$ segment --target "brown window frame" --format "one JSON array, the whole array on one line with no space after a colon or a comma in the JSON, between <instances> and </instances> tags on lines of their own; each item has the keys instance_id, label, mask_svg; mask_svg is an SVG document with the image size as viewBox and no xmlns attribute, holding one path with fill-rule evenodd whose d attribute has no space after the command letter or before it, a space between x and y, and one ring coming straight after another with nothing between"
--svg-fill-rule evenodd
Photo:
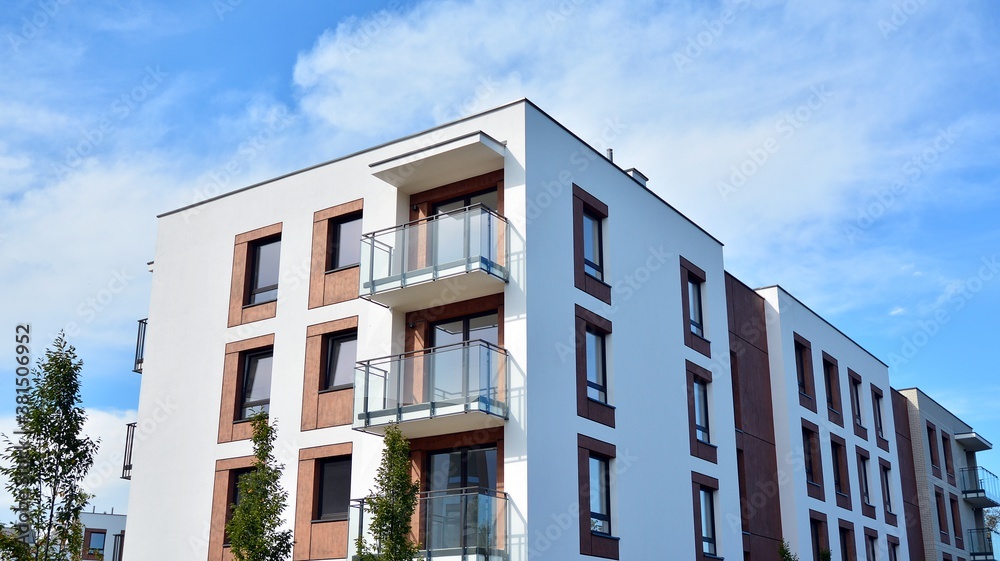
<instances>
[{"instance_id":1,"label":"brown window frame","mask_svg":"<svg viewBox=\"0 0 1000 561\"><path fill-rule=\"evenodd\" d=\"M798 395L800 405L813 412L817 413L815 384L812 357L812 347L809 341L797 333L793 333L793 357L796 374Z\"/></svg>"},{"instance_id":2,"label":"brown window frame","mask_svg":"<svg viewBox=\"0 0 1000 561\"><path fill-rule=\"evenodd\" d=\"M868 527L864 527L866 561L878 561L878 534L877 530Z\"/></svg>"},{"instance_id":3,"label":"brown window frame","mask_svg":"<svg viewBox=\"0 0 1000 561\"><path fill-rule=\"evenodd\" d=\"M91 528L86 528L83 539L83 551L81 559L86 560L96 560L100 558L95 554L90 553L90 541L92 536L96 534L100 534L104 536L105 539L103 547L100 554L102 559L106 557L105 553L108 548L107 537L107 529Z\"/></svg>"},{"instance_id":4,"label":"brown window frame","mask_svg":"<svg viewBox=\"0 0 1000 561\"><path fill-rule=\"evenodd\" d=\"M235 236L228 321L228 327L232 327L275 317L277 308L277 296L274 300L253 304L248 303L251 289L254 264L253 254L257 246L275 240L281 240L282 228L282 222L240 234Z\"/></svg>"},{"instance_id":5,"label":"brown window frame","mask_svg":"<svg viewBox=\"0 0 1000 561\"><path fill-rule=\"evenodd\" d=\"M859 481L859 497L863 516L873 519L876 519L876 507L870 502L872 497L871 476L871 464L870 453L865 449L856 445L857 470ZM865 494L868 495L866 500Z\"/></svg>"},{"instance_id":6,"label":"brown window frame","mask_svg":"<svg viewBox=\"0 0 1000 561\"><path fill-rule=\"evenodd\" d=\"M352 201L317 211L313 214L313 221L308 303L310 309L356 299L359 295L360 273L360 263L330 269L333 249L335 224L356 218L363 218L363 199L357 199Z\"/></svg>"},{"instance_id":7,"label":"brown window frame","mask_svg":"<svg viewBox=\"0 0 1000 561\"><path fill-rule=\"evenodd\" d=\"M888 561L899 561L899 551L900 543L899 538L886 534L887 549Z\"/></svg>"},{"instance_id":8,"label":"brown window frame","mask_svg":"<svg viewBox=\"0 0 1000 561\"><path fill-rule=\"evenodd\" d=\"M699 366L690 361L685 361L686 367L686 380L688 400L689 442L691 455L716 464L718 460L718 446L711 442L711 401L707 396L708 388L712 383L712 374L709 370ZM696 423L696 401L695 387L696 383L704 384L706 388L706 413L709 417L707 427L709 434L709 441L704 441L698 438L698 427Z\"/></svg>"},{"instance_id":9,"label":"brown window frame","mask_svg":"<svg viewBox=\"0 0 1000 561\"><path fill-rule=\"evenodd\" d=\"M949 493L949 503L952 519L952 524L954 535L954 545L959 549L964 549L964 540L958 496L953 493Z\"/></svg>"},{"instance_id":10,"label":"brown window frame","mask_svg":"<svg viewBox=\"0 0 1000 561\"><path fill-rule=\"evenodd\" d=\"M847 446L845 439L835 434L830 434L831 446L831 455L833 462L834 478L834 487L836 502L838 506L847 510L852 510L852 501L850 479L850 473L848 461ZM838 478L841 483L841 488L839 491L836 485Z\"/></svg>"},{"instance_id":11,"label":"brown window frame","mask_svg":"<svg viewBox=\"0 0 1000 561\"><path fill-rule=\"evenodd\" d=\"M616 456L616 447L612 444L595 439L578 433L578 469L580 544L580 554L611 559L619 559L619 538L614 535L615 529L612 524L612 536L591 531L590 486L590 470L589 465L591 456L598 456L609 460L609 478L614 469L614 460ZM611 517L613 518L614 491L612 486L609 486L609 500L612 504Z\"/></svg>"},{"instance_id":12,"label":"brown window frame","mask_svg":"<svg viewBox=\"0 0 1000 561\"><path fill-rule=\"evenodd\" d=\"M810 547L815 561L819 561L821 551L830 551L828 523L827 515L825 513L810 509L809 514L810 540Z\"/></svg>"},{"instance_id":13,"label":"brown window frame","mask_svg":"<svg viewBox=\"0 0 1000 561\"><path fill-rule=\"evenodd\" d=\"M848 368L849 385L850 397L851 401L852 421L855 435L865 440L868 440L868 431L864 424L864 415L861 395L863 384L863 380L859 374Z\"/></svg>"},{"instance_id":14,"label":"brown window frame","mask_svg":"<svg viewBox=\"0 0 1000 561\"><path fill-rule=\"evenodd\" d=\"M719 543L719 511L717 498L720 487L718 479L697 472L691 471L692 488L695 546L695 561L708 561L718 559ZM716 554L712 555L705 552L704 535L704 529L702 525L701 498L701 493L703 489L713 492L714 526L715 544Z\"/></svg>"},{"instance_id":15,"label":"brown window frame","mask_svg":"<svg viewBox=\"0 0 1000 561\"><path fill-rule=\"evenodd\" d=\"M825 502L825 492L820 434L819 426L802 418L803 449L804 471L808 496ZM813 474L810 480L810 470Z\"/></svg>"},{"instance_id":16,"label":"brown window frame","mask_svg":"<svg viewBox=\"0 0 1000 561\"><path fill-rule=\"evenodd\" d=\"M833 357L824 351L822 354L822 360L824 380L824 387L826 395L828 419L840 427L844 427L842 398L839 379L839 364L836 358Z\"/></svg>"},{"instance_id":17,"label":"brown window frame","mask_svg":"<svg viewBox=\"0 0 1000 561\"><path fill-rule=\"evenodd\" d=\"M226 344L225 351L221 401L219 422L218 443L222 443L249 439L252 433L251 423L247 420L239 418L243 390L242 386L246 360L249 355L268 349L274 349L274 334L269 334ZM275 381L273 368L272 369L272 387Z\"/></svg>"},{"instance_id":18,"label":"brown window frame","mask_svg":"<svg viewBox=\"0 0 1000 561\"><path fill-rule=\"evenodd\" d=\"M310 559L343 558L348 557L348 530L349 522L347 518L316 519L321 481L320 463L325 460L341 458L353 458L353 443L347 442L300 449L298 453L298 469L294 518L295 543L293 547L293 561L302 561ZM355 475L352 464L352 480Z\"/></svg>"},{"instance_id":19,"label":"brown window frame","mask_svg":"<svg viewBox=\"0 0 1000 561\"><path fill-rule=\"evenodd\" d=\"M938 433L936 425L927 420L926 424L927 438L927 444L929 449L931 472L938 479L942 478L940 455L938 448Z\"/></svg>"},{"instance_id":20,"label":"brown window frame","mask_svg":"<svg viewBox=\"0 0 1000 561\"><path fill-rule=\"evenodd\" d=\"M857 561L857 545L854 527L854 523L842 519L838 519L838 532L839 544L841 551L841 559L844 561ZM846 533L847 540L844 539Z\"/></svg>"},{"instance_id":21,"label":"brown window frame","mask_svg":"<svg viewBox=\"0 0 1000 561\"><path fill-rule=\"evenodd\" d=\"M615 408L611 403L609 390L611 383L609 363L607 353L609 340L608 336L612 334L612 322L576 304L575 309L575 335L577 398L577 412L579 416L610 427L615 428ZM602 402L591 398L588 394L586 335L588 331L603 335L605 348L604 358L605 394L608 398L608 402Z\"/></svg>"},{"instance_id":22,"label":"brown window frame","mask_svg":"<svg viewBox=\"0 0 1000 561\"><path fill-rule=\"evenodd\" d=\"M217 460L215 467L213 493L212 497L208 552L208 561L222 561L230 558L228 552L228 539L225 533L225 526L231 515L231 505L233 500L237 474L244 472L251 468L255 460L255 456L242 456L233 458Z\"/></svg>"},{"instance_id":23,"label":"brown window frame","mask_svg":"<svg viewBox=\"0 0 1000 561\"><path fill-rule=\"evenodd\" d=\"M950 544L950 540L948 520L947 507L945 501L945 495L944 490L940 487L934 485L935 501L937 512L937 520L939 539L942 543Z\"/></svg>"},{"instance_id":24,"label":"brown window frame","mask_svg":"<svg viewBox=\"0 0 1000 561\"><path fill-rule=\"evenodd\" d=\"M948 483L952 485L957 485L953 459L952 446L952 441L950 435L942 430L940 431L943 454L944 466L944 470Z\"/></svg>"},{"instance_id":25,"label":"brown window frame","mask_svg":"<svg viewBox=\"0 0 1000 561\"><path fill-rule=\"evenodd\" d=\"M300 426L302 431L353 424L354 390L353 385L328 389L322 389L328 366L328 355L327 351L329 338L352 333L358 334L358 315L308 326L306 332L305 370L304 374L302 411Z\"/></svg>"},{"instance_id":26,"label":"brown window frame","mask_svg":"<svg viewBox=\"0 0 1000 561\"><path fill-rule=\"evenodd\" d=\"M886 437L885 412L885 403L882 390L871 383L870 388L872 399L872 412L874 431L876 438L876 445L885 452L889 452L889 442Z\"/></svg>"},{"instance_id":27,"label":"brown window frame","mask_svg":"<svg viewBox=\"0 0 1000 561\"><path fill-rule=\"evenodd\" d=\"M705 328L705 287L708 279L705 271L680 255L680 278L683 324L684 343L688 347L711 359L711 342L706 338L707 332ZM689 285L692 281L700 286L702 317L702 336L692 330L690 315L690 302Z\"/></svg>"},{"instance_id":28,"label":"brown window frame","mask_svg":"<svg viewBox=\"0 0 1000 561\"><path fill-rule=\"evenodd\" d=\"M898 516L895 511L893 505L891 484L892 480L892 464L888 461L880 457L878 458L880 487L881 488L884 517L886 523L892 526L898 526Z\"/></svg>"},{"instance_id":29,"label":"brown window frame","mask_svg":"<svg viewBox=\"0 0 1000 561\"><path fill-rule=\"evenodd\" d=\"M605 280L608 276L606 258L604 251L607 240L607 223L609 215L608 206L574 183L573 188L573 226L574 248L574 281L575 287L606 303L611 305L611 285L604 280L592 276L586 272L585 264L584 231L584 213L597 220L600 225L601 238L600 242L601 258L601 273Z\"/></svg>"}]
</instances>

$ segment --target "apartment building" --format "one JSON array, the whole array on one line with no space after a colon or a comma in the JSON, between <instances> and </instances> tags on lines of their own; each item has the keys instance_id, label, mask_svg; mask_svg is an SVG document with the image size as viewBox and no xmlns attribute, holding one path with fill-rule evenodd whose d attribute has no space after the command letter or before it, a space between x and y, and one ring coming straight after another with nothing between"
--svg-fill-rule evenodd
<instances>
[{"instance_id":1,"label":"apartment building","mask_svg":"<svg viewBox=\"0 0 1000 561\"><path fill-rule=\"evenodd\" d=\"M82 560L122 561L126 523L126 515L109 513L83 512L80 516L80 520L84 528Z\"/></svg>"},{"instance_id":2,"label":"apartment building","mask_svg":"<svg viewBox=\"0 0 1000 561\"><path fill-rule=\"evenodd\" d=\"M829 551L833 559L874 561L906 559L907 539L902 520L903 507L892 406L887 366L779 286L756 290L765 301L767 342L773 400L775 442L783 535L803 559L820 559Z\"/></svg>"},{"instance_id":3,"label":"apartment building","mask_svg":"<svg viewBox=\"0 0 1000 561\"><path fill-rule=\"evenodd\" d=\"M422 489L413 532L426 558L466 560L721 558L776 561L783 539L805 560L897 561L912 548L904 521L905 495L899 479L899 413L891 406L888 367L778 286L753 290L725 271L722 244L647 188L647 177L622 168L525 99L159 216L149 319L141 322L135 367L144 377L124 471L131 480L128 560L230 559L224 528L240 477L252 464L248 416L263 409L278 426L276 454L285 467L281 484L291 495L286 524L295 531L294 561L349 559L370 518L361 499L372 489L386 427L395 422L410 441L413 472Z\"/></svg>"},{"instance_id":4,"label":"apartment building","mask_svg":"<svg viewBox=\"0 0 1000 561\"><path fill-rule=\"evenodd\" d=\"M984 508L1000 506L1000 483L995 475L978 463L975 453L993 448L991 444L968 425L918 388L910 388L892 392L898 438L900 444L900 456L908 532L910 537L909 552L911 561L989 561L994 559L992 533L985 525Z\"/></svg>"}]
</instances>

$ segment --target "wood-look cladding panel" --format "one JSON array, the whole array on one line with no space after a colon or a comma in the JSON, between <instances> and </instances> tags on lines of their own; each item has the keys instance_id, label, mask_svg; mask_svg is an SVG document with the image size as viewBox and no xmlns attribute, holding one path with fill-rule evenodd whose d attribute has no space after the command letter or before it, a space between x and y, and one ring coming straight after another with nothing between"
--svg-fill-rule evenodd
<instances>
[{"instance_id":1,"label":"wood-look cladding panel","mask_svg":"<svg viewBox=\"0 0 1000 561\"><path fill-rule=\"evenodd\" d=\"M780 541L782 535L778 489L778 466L773 444L745 434L742 442L744 477L747 485L746 504L741 505L748 522L748 530L751 534Z\"/></svg>"},{"instance_id":2,"label":"wood-look cladding panel","mask_svg":"<svg viewBox=\"0 0 1000 561\"><path fill-rule=\"evenodd\" d=\"M766 317L765 312L765 301L751 289L727 273L726 278L727 302L727 310L729 318L729 331L738 338L746 345L750 345L767 355Z\"/></svg>"},{"instance_id":3,"label":"wood-look cladding panel","mask_svg":"<svg viewBox=\"0 0 1000 561\"><path fill-rule=\"evenodd\" d=\"M773 445L775 441L772 398L770 383L769 362L768 354L748 344L740 345L741 339L730 332L730 346L737 354L738 376L737 387L734 387L734 399L739 399L742 427L744 432L766 441Z\"/></svg>"},{"instance_id":4,"label":"wood-look cladding panel","mask_svg":"<svg viewBox=\"0 0 1000 561\"><path fill-rule=\"evenodd\" d=\"M912 441L909 421L908 400L894 389L890 389L890 395L893 412L897 451L897 460L896 469L900 477L903 499L903 512L909 547L909 560L914 561L925 561L924 542L919 503L917 481L915 470Z\"/></svg>"}]
</instances>

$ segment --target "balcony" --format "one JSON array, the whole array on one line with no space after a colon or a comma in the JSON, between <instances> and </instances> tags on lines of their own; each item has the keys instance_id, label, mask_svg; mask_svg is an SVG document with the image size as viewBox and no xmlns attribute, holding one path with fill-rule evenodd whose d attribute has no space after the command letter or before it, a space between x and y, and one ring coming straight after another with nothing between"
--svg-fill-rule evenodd
<instances>
[{"instance_id":1,"label":"balcony","mask_svg":"<svg viewBox=\"0 0 1000 561\"><path fill-rule=\"evenodd\" d=\"M135 359L133 372L141 374L144 357L144 348L145 336L148 318L144 319L138 320L138 327L136 344Z\"/></svg>"},{"instance_id":2,"label":"balcony","mask_svg":"<svg viewBox=\"0 0 1000 561\"><path fill-rule=\"evenodd\" d=\"M132 453L135 431L137 423L133 422L126 425L127 429L121 479L130 480L131 478L132 464Z\"/></svg>"},{"instance_id":3,"label":"balcony","mask_svg":"<svg viewBox=\"0 0 1000 561\"><path fill-rule=\"evenodd\" d=\"M359 362L355 379L354 429L379 434L391 423L397 423L408 438L413 438L501 426L509 415L509 386L507 381L508 355L506 350L481 340L459 343Z\"/></svg>"},{"instance_id":4,"label":"balcony","mask_svg":"<svg viewBox=\"0 0 1000 561\"><path fill-rule=\"evenodd\" d=\"M461 209L363 235L361 245L360 297L403 312L432 306L432 302L465 300L501 292L508 279L509 247L508 224L506 219L483 205L475 204Z\"/></svg>"},{"instance_id":5,"label":"balcony","mask_svg":"<svg viewBox=\"0 0 1000 561\"><path fill-rule=\"evenodd\" d=\"M993 532L988 529L973 529L968 531L969 537L969 552L971 561L994 561L995 557L993 552L992 537Z\"/></svg>"},{"instance_id":6,"label":"balcony","mask_svg":"<svg viewBox=\"0 0 1000 561\"><path fill-rule=\"evenodd\" d=\"M963 498L975 508L986 508L1000 506L1000 484L996 475L981 467L974 467L970 468L962 468L961 473Z\"/></svg>"},{"instance_id":7,"label":"balcony","mask_svg":"<svg viewBox=\"0 0 1000 561\"><path fill-rule=\"evenodd\" d=\"M509 554L508 531L510 524L507 493L473 487L469 488L420 493L416 511L414 515L413 533L423 558L445 561L507 561ZM362 535L369 544L375 543L370 530L371 516L365 498L352 501L350 513L349 546L352 556L356 549L356 539Z\"/></svg>"}]
</instances>

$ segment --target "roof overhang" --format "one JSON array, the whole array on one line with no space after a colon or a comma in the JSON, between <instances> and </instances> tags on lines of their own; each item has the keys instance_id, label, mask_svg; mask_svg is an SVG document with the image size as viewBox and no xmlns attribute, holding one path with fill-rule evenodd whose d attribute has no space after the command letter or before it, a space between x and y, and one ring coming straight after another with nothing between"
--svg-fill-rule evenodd
<instances>
[{"instance_id":1,"label":"roof overhang","mask_svg":"<svg viewBox=\"0 0 1000 561\"><path fill-rule=\"evenodd\" d=\"M955 441L964 447L968 451L977 452L992 449L992 444L984 438L975 432L956 434L954 437Z\"/></svg>"},{"instance_id":2,"label":"roof overhang","mask_svg":"<svg viewBox=\"0 0 1000 561\"><path fill-rule=\"evenodd\" d=\"M412 194L480 175L503 168L506 149L505 144L480 131L472 133L439 143L388 159L370 164L373 175L407 194Z\"/></svg>"}]
</instances>

